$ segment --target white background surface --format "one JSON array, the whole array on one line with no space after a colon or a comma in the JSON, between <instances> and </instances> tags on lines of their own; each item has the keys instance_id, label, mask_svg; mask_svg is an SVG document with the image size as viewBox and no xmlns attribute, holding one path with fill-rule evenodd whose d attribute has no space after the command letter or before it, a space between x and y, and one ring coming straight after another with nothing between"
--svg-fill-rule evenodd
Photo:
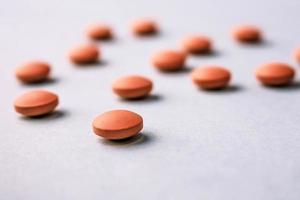
<instances>
[{"instance_id":1,"label":"white background surface","mask_svg":"<svg viewBox=\"0 0 300 200\"><path fill-rule=\"evenodd\" d=\"M145 199L268 200L300 200L300 194L300 98L299 74L296 78L297 83L293 87L277 89L261 87L252 74L257 65L274 60L291 63L299 73L299 68L291 56L292 51L300 42L300 2L296 0L284 1L265 0L245 1L232 0L228 1L161 1L157 0L145 1L96 1L55 0L47 1L2 1L0 8L0 110L0 199L44 199ZM214 56L189 57L188 67L192 68L207 64L217 64L227 66L233 73L232 87L227 91L207 92L197 90L190 81L188 73L162 74L153 69L148 60L152 53L163 48L176 48L180 39L190 33L201 33L209 35L214 39L216 52ZM91 124L93 118L102 112L117 108L129 109L142 115L144 119L143 137L136 141L124 143L111 143L98 138L92 133ZM117 39L101 45L104 64L83 68L74 67L66 58L67 51L75 45L86 42L83 32L86 25L98 21L107 22L114 27ZM24 92L36 88L44 88L58 93L61 102L56 113L43 119L24 119L14 112L12 104L15 97ZM120 76L134 73L149 76L155 83L153 97L143 101L133 102L120 101L111 91L111 81ZM44 59L53 65L53 81L48 84L24 86L15 80L13 71L20 63L33 59ZM256 24L264 29L266 40L264 44L257 46L245 46L236 44L230 37L230 28L244 22ZM129 21L141 16L152 16L159 22L162 32L158 37L140 39L134 38L129 31Z\"/></svg>"}]
</instances>

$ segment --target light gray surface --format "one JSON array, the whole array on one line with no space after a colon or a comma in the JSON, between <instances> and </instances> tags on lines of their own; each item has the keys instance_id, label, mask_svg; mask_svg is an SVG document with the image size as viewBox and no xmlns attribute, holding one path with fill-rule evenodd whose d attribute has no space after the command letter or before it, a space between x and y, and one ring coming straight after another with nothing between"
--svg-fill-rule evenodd
<instances>
[{"instance_id":1,"label":"light gray surface","mask_svg":"<svg viewBox=\"0 0 300 200\"><path fill-rule=\"evenodd\" d=\"M266 0L244 1L235 0L225 1L153 1L110 1L91 1L59 0L43 1L2 1L0 8L0 89L1 93L0 108L0 199L50 199L150 199L263 200L300 200L300 85L283 89L262 88L253 77L253 70L257 65L274 59L290 63L299 68L291 57L291 52L300 42L300 4L299 0L281 1ZM190 81L188 73L162 74L154 70L149 61L150 54L162 48L177 47L178 40L187 34L197 32L207 34L215 40L216 56L189 58L187 65L191 68L206 64L219 64L228 67L233 73L232 89L221 92L206 92L197 90ZM92 134L91 123L94 117L103 112L114 108L125 108L140 113L144 118L143 138L130 144L108 143ZM104 64L85 68L77 68L71 65L65 55L72 46L86 41L82 32L86 25L96 21L103 21L114 25L117 40L102 45ZM29 89L44 88L58 93L61 101L57 113L47 118L33 120L22 118L13 111L12 103L15 97ZM150 76L155 83L154 98L138 102L123 102L111 93L110 84L116 77L132 73ZM24 86L15 81L13 71L18 64L31 59L43 59L52 63L54 82L49 84ZM259 46L241 46L231 40L229 33L232 26L248 21L261 26L265 31L267 42ZM151 16L157 18L163 32L158 37L143 39L133 38L128 30L128 22L139 16ZM299 74L295 80L300 81Z\"/></svg>"}]
</instances>

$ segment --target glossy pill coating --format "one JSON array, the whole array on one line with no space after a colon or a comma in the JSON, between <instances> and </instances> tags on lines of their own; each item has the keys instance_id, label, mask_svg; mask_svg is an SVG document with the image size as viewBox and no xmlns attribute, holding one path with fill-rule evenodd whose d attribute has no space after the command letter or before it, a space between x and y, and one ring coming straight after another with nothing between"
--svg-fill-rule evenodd
<instances>
[{"instance_id":1,"label":"glossy pill coating","mask_svg":"<svg viewBox=\"0 0 300 200\"><path fill-rule=\"evenodd\" d=\"M262 32L258 27L251 25L243 25L236 27L233 31L233 35L234 39L240 42L249 43L253 43L261 41L262 37Z\"/></svg>"},{"instance_id":2,"label":"glossy pill coating","mask_svg":"<svg viewBox=\"0 0 300 200\"><path fill-rule=\"evenodd\" d=\"M129 138L139 134L143 127L143 120L141 116L136 113L130 111L124 110L113 110L104 113L95 118L92 124L94 133L99 136L104 137L102 138L113 140L117 140Z\"/></svg>"},{"instance_id":3,"label":"glossy pill coating","mask_svg":"<svg viewBox=\"0 0 300 200\"><path fill-rule=\"evenodd\" d=\"M85 45L80 45L76 47L70 51L69 57L72 62L76 64L87 64L97 62L100 56L100 53L97 46L92 44L83 44Z\"/></svg>"},{"instance_id":4,"label":"glossy pill coating","mask_svg":"<svg viewBox=\"0 0 300 200\"><path fill-rule=\"evenodd\" d=\"M230 81L231 75L230 71L222 67L218 66L203 66L205 67L200 67L196 69L192 72L192 79L195 84L199 87L203 89L222 89L226 87Z\"/></svg>"},{"instance_id":5,"label":"glossy pill coating","mask_svg":"<svg viewBox=\"0 0 300 200\"><path fill-rule=\"evenodd\" d=\"M49 64L45 62L41 61L32 61L25 63L18 67L15 72L16 78L25 83L30 83L46 81L50 73L51 69Z\"/></svg>"},{"instance_id":6,"label":"glossy pill coating","mask_svg":"<svg viewBox=\"0 0 300 200\"><path fill-rule=\"evenodd\" d=\"M113 86L112 87L114 92L121 97L127 99L133 99L140 98L144 97L148 95L152 89L152 85L153 85L151 80L145 77L141 76L134 75L132 76L126 76L119 78L113 82Z\"/></svg>"},{"instance_id":7,"label":"glossy pill coating","mask_svg":"<svg viewBox=\"0 0 300 200\"><path fill-rule=\"evenodd\" d=\"M146 19L139 19L132 22L131 27L133 34L138 35L147 35L154 34L158 32L158 28L156 22L154 20L148 19L144 18Z\"/></svg>"},{"instance_id":8,"label":"glossy pill coating","mask_svg":"<svg viewBox=\"0 0 300 200\"><path fill-rule=\"evenodd\" d=\"M295 75L295 70L289 65L284 63L276 62L271 62L262 65L257 68L255 72L256 77L262 84L272 86L282 86L287 85L292 82L293 79Z\"/></svg>"},{"instance_id":9,"label":"glossy pill coating","mask_svg":"<svg viewBox=\"0 0 300 200\"><path fill-rule=\"evenodd\" d=\"M296 48L298 49L295 49L294 53L294 57L297 62L300 63L300 47Z\"/></svg>"},{"instance_id":10,"label":"glossy pill coating","mask_svg":"<svg viewBox=\"0 0 300 200\"><path fill-rule=\"evenodd\" d=\"M94 24L89 26L87 30L87 35L90 39L95 40L104 40L111 39L113 37L113 33L111 27L107 25L102 23L97 23L99 24Z\"/></svg>"},{"instance_id":11,"label":"glossy pill coating","mask_svg":"<svg viewBox=\"0 0 300 200\"><path fill-rule=\"evenodd\" d=\"M182 43L181 44L183 50L188 53L195 54L206 54L211 52L212 44L212 43L211 39L206 36L199 35L195 35L193 36L189 36L183 39Z\"/></svg>"},{"instance_id":12,"label":"glossy pill coating","mask_svg":"<svg viewBox=\"0 0 300 200\"><path fill-rule=\"evenodd\" d=\"M47 114L51 112L55 109L59 102L58 96L55 94L51 92L43 90L35 90L26 93L18 97L17 98L14 103L14 107L17 112L25 116L38 116Z\"/></svg>"},{"instance_id":13,"label":"glossy pill coating","mask_svg":"<svg viewBox=\"0 0 300 200\"><path fill-rule=\"evenodd\" d=\"M176 71L181 69L185 67L186 55L184 52L173 50L164 50L157 52L152 58L152 64L158 69L162 71Z\"/></svg>"}]
</instances>

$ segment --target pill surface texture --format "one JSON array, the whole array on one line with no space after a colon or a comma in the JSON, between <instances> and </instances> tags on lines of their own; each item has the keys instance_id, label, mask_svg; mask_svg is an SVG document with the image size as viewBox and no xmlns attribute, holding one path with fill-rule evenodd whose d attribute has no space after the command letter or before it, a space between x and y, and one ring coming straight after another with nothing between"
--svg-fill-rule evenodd
<instances>
[{"instance_id":1,"label":"pill surface texture","mask_svg":"<svg viewBox=\"0 0 300 200\"><path fill-rule=\"evenodd\" d=\"M262 32L259 28L252 25L241 25L243 26L239 26L235 28L234 27L233 34L234 39L240 42L249 43L253 43L261 41L262 37Z\"/></svg>"},{"instance_id":2,"label":"pill surface texture","mask_svg":"<svg viewBox=\"0 0 300 200\"><path fill-rule=\"evenodd\" d=\"M200 67L192 71L192 79L194 83L198 86L203 89L222 89L226 87L230 81L231 75L230 71L222 67L218 66L203 66L205 67Z\"/></svg>"},{"instance_id":3,"label":"pill surface texture","mask_svg":"<svg viewBox=\"0 0 300 200\"><path fill-rule=\"evenodd\" d=\"M276 62L272 62L261 65L257 68L255 72L256 77L259 81L265 85L276 86L283 86L288 84L292 82L293 79L295 74L295 70L289 65L284 63Z\"/></svg>"},{"instance_id":4,"label":"pill surface texture","mask_svg":"<svg viewBox=\"0 0 300 200\"><path fill-rule=\"evenodd\" d=\"M14 105L15 110L19 113L25 116L38 116L47 114L53 111L58 104L59 100L57 95L51 92L43 90L35 90L26 93L20 96L15 100Z\"/></svg>"},{"instance_id":5,"label":"pill surface texture","mask_svg":"<svg viewBox=\"0 0 300 200\"><path fill-rule=\"evenodd\" d=\"M89 26L87 30L87 35L90 39L95 40L104 40L111 39L113 36L112 30L110 26L107 25L102 23L97 23L99 24L94 24Z\"/></svg>"},{"instance_id":6,"label":"pill surface texture","mask_svg":"<svg viewBox=\"0 0 300 200\"><path fill-rule=\"evenodd\" d=\"M185 67L186 55L184 52L172 50L162 50L155 54L154 55L152 58L152 64L158 69L162 71L176 71L181 69Z\"/></svg>"},{"instance_id":7,"label":"pill surface texture","mask_svg":"<svg viewBox=\"0 0 300 200\"><path fill-rule=\"evenodd\" d=\"M298 48L294 51L294 57L297 62L300 63L300 47Z\"/></svg>"},{"instance_id":8,"label":"pill surface texture","mask_svg":"<svg viewBox=\"0 0 300 200\"><path fill-rule=\"evenodd\" d=\"M131 25L132 32L136 35L141 35L139 36L154 34L158 32L158 28L156 22L150 19L140 19L133 21Z\"/></svg>"},{"instance_id":9,"label":"pill surface texture","mask_svg":"<svg viewBox=\"0 0 300 200\"><path fill-rule=\"evenodd\" d=\"M183 40L181 43L182 49L186 52L192 54L206 54L211 52L212 44L212 43L211 39L205 36L199 35L192 35L194 36L189 36L183 39Z\"/></svg>"},{"instance_id":10,"label":"pill surface texture","mask_svg":"<svg viewBox=\"0 0 300 200\"><path fill-rule=\"evenodd\" d=\"M148 95L152 89L152 85L153 85L151 80L147 78L142 76L138 76L134 75L135 76L127 76L119 78L113 82L113 86L112 87L114 92L121 97L127 99L135 99L144 97Z\"/></svg>"},{"instance_id":11,"label":"pill surface texture","mask_svg":"<svg viewBox=\"0 0 300 200\"><path fill-rule=\"evenodd\" d=\"M84 44L86 45L82 45L78 46L71 50L70 54L69 55L71 61L76 64L87 64L97 62L100 56L100 53L97 46L92 44Z\"/></svg>"},{"instance_id":12,"label":"pill surface texture","mask_svg":"<svg viewBox=\"0 0 300 200\"><path fill-rule=\"evenodd\" d=\"M41 82L47 80L48 77L51 69L49 64L45 62L39 61L33 61L22 64L18 67L15 72L16 78L25 83L30 83Z\"/></svg>"},{"instance_id":13,"label":"pill surface texture","mask_svg":"<svg viewBox=\"0 0 300 200\"><path fill-rule=\"evenodd\" d=\"M143 127L143 120L141 116L133 112L125 110L113 110L104 113L95 118L92 124L94 133L97 135L102 137L106 139L115 140L125 139L139 134Z\"/></svg>"}]
</instances>

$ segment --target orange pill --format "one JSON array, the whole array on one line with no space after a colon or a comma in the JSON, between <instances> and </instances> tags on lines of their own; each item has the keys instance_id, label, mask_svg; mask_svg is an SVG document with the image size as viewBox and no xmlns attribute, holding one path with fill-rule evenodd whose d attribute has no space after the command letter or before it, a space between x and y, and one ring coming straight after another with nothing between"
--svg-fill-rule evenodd
<instances>
[{"instance_id":1,"label":"orange pill","mask_svg":"<svg viewBox=\"0 0 300 200\"><path fill-rule=\"evenodd\" d=\"M181 44L183 50L188 53L195 54L202 54L211 53L212 43L211 39L205 36L199 35L195 35L193 36L189 36L183 39L182 43Z\"/></svg>"},{"instance_id":2,"label":"orange pill","mask_svg":"<svg viewBox=\"0 0 300 200\"><path fill-rule=\"evenodd\" d=\"M90 39L95 40L105 40L110 39L114 36L113 35L111 27L107 25L102 23L97 23L99 24L94 24L88 27L87 31L87 35Z\"/></svg>"},{"instance_id":3,"label":"orange pill","mask_svg":"<svg viewBox=\"0 0 300 200\"><path fill-rule=\"evenodd\" d=\"M84 44L86 45L82 45L78 46L71 50L69 57L72 62L76 64L87 64L97 62L100 56L100 53L97 46L92 44Z\"/></svg>"},{"instance_id":4,"label":"orange pill","mask_svg":"<svg viewBox=\"0 0 300 200\"><path fill-rule=\"evenodd\" d=\"M153 85L151 80L145 77L141 76L135 76L127 76L119 78L113 82L113 86L112 87L114 92L121 97L127 99L133 99L140 98L144 97L148 95L152 89L152 85Z\"/></svg>"},{"instance_id":5,"label":"orange pill","mask_svg":"<svg viewBox=\"0 0 300 200\"><path fill-rule=\"evenodd\" d=\"M155 54L154 55L152 58L152 64L158 69L164 71L176 71L181 69L185 67L186 55L184 52L172 50L162 50Z\"/></svg>"},{"instance_id":6,"label":"orange pill","mask_svg":"<svg viewBox=\"0 0 300 200\"><path fill-rule=\"evenodd\" d=\"M150 19L139 19L132 22L131 29L132 27L132 32L136 35L148 35L157 33L158 29L156 22Z\"/></svg>"},{"instance_id":7,"label":"orange pill","mask_svg":"<svg viewBox=\"0 0 300 200\"><path fill-rule=\"evenodd\" d=\"M203 89L222 89L226 87L230 81L231 75L230 71L222 67L218 66L204 66L193 70L192 75L192 79L194 83L198 86Z\"/></svg>"},{"instance_id":8,"label":"orange pill","mask_svg":"<svg viewBox=\"0 0 300 200\"><path fill-rule=\"evenodd\" d=\"M113 110L104 113L95 118L92 124L94 133L99 136L104 137L102 138L113 140L117 140L129 138L135 136L139 134L143 127L143 118L139 115L136 113L130 111L124 110Z\"/></svg>"},{"instance_id":9,"label":"orange pill","mask_svg":"<svg viewBox=\"0 0 300 200\"><path fill-rule=\"evenodd\" d=\"M234 27L233 34L234 39L235 39L240 42L249 43L259 42L262 38L262 32L258 27L251 25L241 25L243 26L239 26L235 28Z\"/></svg>"},{"instance_id":10,"label":"orange pill","mask_svg":"<svg viewBox=\"0 0 300 200\"><path fill-rule=\"evenodd\" d=\"M16 69L15 74L17 78L18 79L23 82L26 83L30 83L46 81L50 73L50 66L48 63L41 61L32 61L23 64Z\"/></svg>"},{"instance_id":11,"label":"orange pill","mask_svg":"<svg viewBox=\"0 0 300 200\"><path fill-rule=\"evenodd\" d=\"M282 86L287 85L292 82L293 79L295 75L295 70L289 65L284 63L276 62L271 62L262 65L258 67L255 73L256 77L262 84L272 86Z\"/></svg>"},{"instance_id":12,"label":"orange pill","mask_svg":"<svg viewBox=\"0 0 300 200\"><path fill-rule=\"evenodd\" d=\"M43 90L35 90L26 93L20 96L15 100L14 105L15 110L19 113L25 116L38 116L47 114L51 112L55 109L59 102L58 96L55 94L51 92Z\"/></svg>"},{"instance_id":13,"label":"orange pill","mask_svg":"<svg viewBox=\"0 0 300 200\"><path fill-rule=\"evenodd\" d=\"M300 63L300 47L298 48L294 51L294 57L297 62Z\"/></svg>"}]
</instances>

